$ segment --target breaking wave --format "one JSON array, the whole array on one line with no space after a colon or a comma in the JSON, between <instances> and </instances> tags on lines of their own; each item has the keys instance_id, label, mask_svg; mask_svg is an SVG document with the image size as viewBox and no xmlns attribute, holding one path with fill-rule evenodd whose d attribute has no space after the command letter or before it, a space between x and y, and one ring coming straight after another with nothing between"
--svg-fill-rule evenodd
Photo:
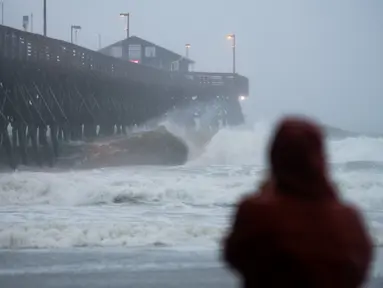
<instances>
[{"instance_id":1,"label":"breaking wave","mask_svg":"<svg viewBox=\"0 0 383 288\"><path fill-rule=\"evenodd\" d=\"M272 128L268 123L260 122L250 128L225 129L218 132L202 151L193 146L194 153L188 163L180 167L124 167L62 172L20 172L0 174L0 248L36 248L59 247L126 246L133 247L145 245L180 247L216 247L228 223L228 218L231 214L231 208L242 194L253 190L257 183L264 175L266 167L266 150ZM327 142L329 158L334 177L345 199L356 203L363 209L377 244L383 244L383 176L383 138L355 134L328 135ZM187 143L195 143L194 139L187 139L188 135L181 135ZM169 129L176 134L181 132Z\"/></svg>"}]
</instances>

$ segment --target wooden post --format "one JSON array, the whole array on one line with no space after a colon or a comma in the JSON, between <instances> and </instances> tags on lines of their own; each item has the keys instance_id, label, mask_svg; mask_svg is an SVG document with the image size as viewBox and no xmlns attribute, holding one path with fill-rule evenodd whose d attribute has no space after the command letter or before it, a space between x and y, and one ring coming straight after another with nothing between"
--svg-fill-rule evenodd
<instances>
[{"instance_id":1,"label":"wooden post","mask_svg":"<svg viewBox=\"0 0 383 288\"><path fill-rule=\"evenodd\" d=\"M28 128L29 129L29 133L31 140L33 157L35 161L35 163L39 166L41 166L42 163L41 162L40 155L38 147L37 136L37 127L35 124L31 124Z\"/></svg>"},{"instance_id":2,"label":"wooden post","mask_svg":"<svg viewBox=\"0 0 383 288\"><path fill-rule=\"evenodd\" d=\"M50 134L53 150L54 156L57 157L59 156L59 150L58 137L57 133L58 134L57 126L54 122L54 124L51 124L50 127L51 134Z\"/></svg>"},{"instance_id":3,"label":"wooden post","mask_svg":"<svg viewBox=\"0 0 383 288\"><path fill-rule=\"evenodd\" d=\"M28 163L27 154L26 135L26 125L21 123L19 123L17 131L18 131L19 149L21 158L21 162L23 165L27 165Z\"/></svg>"},{"instance_id":4,"label":"wooden post","mask_svg":"<svg viewBox=\"0 0 383 288\"><path fill-rule=\"evenodd\" d=\"M7 126L8 128L8 124L1 126L1 130L0 132L2 135L2 144L8 156L7 158L8 158L9 165L12 169L16 169L17 167L16 160L15 162L11 141L9 136Z\"/></svg>"}]
</instances>

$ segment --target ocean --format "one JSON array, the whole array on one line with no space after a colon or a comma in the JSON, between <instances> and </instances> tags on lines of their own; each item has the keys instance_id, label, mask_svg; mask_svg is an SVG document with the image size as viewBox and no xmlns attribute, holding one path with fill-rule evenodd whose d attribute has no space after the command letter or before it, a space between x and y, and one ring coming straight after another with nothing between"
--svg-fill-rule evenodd
<instances>
[{"instance_id":1,"label":"ocean","mask_svg":"<svg viewBox=\"0 0 383 288\"><path fill-rule=\"evenodd\" d=\"M176 167L151 167L147 166L104 168L76 171L36 171L25 169L0 175L0 287L221 287L235 287L238 283L234 275L224 268L219 258L220 241L229 224L235 203L243 194L253 192L266 172L266 153L271 127L268 123L260 122L249 128L220 130L205 149L197 154L185 165ZM383 137L358 134L333 129L328 133L327 146L332 175L339 188L341 197L358 205L362 210L377 248L377 255L381 254L380 247L383 242ZM372 285L377 285L383 272L383 257L378 256L371 272Z\"/></svg>"}]
</instances>

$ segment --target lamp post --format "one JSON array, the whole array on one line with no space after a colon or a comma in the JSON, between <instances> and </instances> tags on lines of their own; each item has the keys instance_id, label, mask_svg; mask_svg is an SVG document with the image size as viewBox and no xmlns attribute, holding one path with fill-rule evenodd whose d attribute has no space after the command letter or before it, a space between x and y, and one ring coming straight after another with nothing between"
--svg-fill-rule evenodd
<instances>
[{"instance_id":1,"label":"lamp post","mask_svg":"<svg viewBox=\"0 0 383 288\"><path fill-rule=\"evenodd\" d=\"M72 45L74 43L73 40L73 30L75 30L75 41L77 45L77 34L78 30L81 30L81 26L76 25L72 25L71 28L71 41Z\"/></svg>"},{"instance_id":2,"label":"lamp post","mask_svg":"<svg viewBox=\"0 0 383 288\"><path fill-rule=\"evenodd\" d=\"M185 44L186 54L185 52L185 56L188 60L189 56L189 49L191 48L191 44Z\"/></svg>"},{"instance_id":3,"label":"lamp post","mask_svg":"<svg viewBox=\"0 0 383 288\"><path fill-rule=\"evenodd\" d=\"M22 26L24 30L24 31L28 31L29 20L29 16L28 15L24 15L22 19L23 20L22 22Z\"/></svg>"},{"instance_id":4,"label":"lamp post","mask_svg":"<svg viewBox=\"0 0 383 288\"><path fill-rule=\"evenodd\" d=\"M44 0L43 5L44 5L43 12L44 18L43 23L44 21L44 28L43 26L44 32L44 36L47 36L47 13L46 0Z\"/></svg>"},{"instance_id":5,"label":"lamp post","mask_svg":"<svg viewBox=\"0 0 383 288\"><path fill-rule=\"evenodd\" d=\"M97 34L98 40L98 49L100 50L102 48L101 39L101 34L99 33Z\"/></svg>"},{"instance_id":6,"label":"lamp post","mask_svg":"<svg viewBox=\"0 0 383 288\"><path fill-rule=\"evenodd\" d=\"M229 34L228 36L227 34L227 39L232 41L232 45L233 59L233 74L237 73L236 72L236 35L234 34Z\"/></svg>"},{"instance_id":7,"label":"lamp post","mask_svg":"<svg viewBox=\"0 0 383 288\"><path fill-rule=\"evenodd\" d=\"M2 12L2 16L1 25L4 25L4 0L0 0L0 3Z\"/></svg>"},{"instance_id":8,"label":"lamp post","mask_svg":"<svg viewBox=\"0 0 383 288\"><path fill-rule=\"evenodd\" d=\"M31 31L33 34L33 13L31 13Z\"/></svg>"},{"instance_id":9,"label":"lamp post","mask_svg":"<svg viewBox=\"0 0 383 288\"><path fill-rule=\"evenodd\" d=\"M120 17L126 17L126 34L127 32L126 36L127 40L130 36L129 34L130 26L130 14L128 13L120 13Z\"/></svg>"}]
</instances>

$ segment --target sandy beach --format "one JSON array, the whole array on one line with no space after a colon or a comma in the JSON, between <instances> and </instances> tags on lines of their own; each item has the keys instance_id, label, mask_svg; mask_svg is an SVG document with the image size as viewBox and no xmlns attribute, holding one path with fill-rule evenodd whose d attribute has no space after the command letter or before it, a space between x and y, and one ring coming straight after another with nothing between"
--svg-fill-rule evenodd
<instances>
[{"instance_id":1,"label":"sandy beach","mask_svg":"<svg viewBox=\"0 0 383 288\"><path fill-rule=\"evenodd\" d=\"M116 288L129 287L146 288L153 287L199 287L214 288L222 287L226 288L239 287L239 282L235 275L226 269L219 260L218 252L206 251L199 251L189 252L161 249L163 248L147 250L138 249L134 250L112 249L84 249L80 248L71 250L41 251L0 251L0 288L27 287L45 288L106 287ZM383 278L378 278L379 271L383 272L382 258L383 254L380 249L377 254L377 261L372 272L373 277L368 288L383 287Z\"/></svg>"}]
</instances>

